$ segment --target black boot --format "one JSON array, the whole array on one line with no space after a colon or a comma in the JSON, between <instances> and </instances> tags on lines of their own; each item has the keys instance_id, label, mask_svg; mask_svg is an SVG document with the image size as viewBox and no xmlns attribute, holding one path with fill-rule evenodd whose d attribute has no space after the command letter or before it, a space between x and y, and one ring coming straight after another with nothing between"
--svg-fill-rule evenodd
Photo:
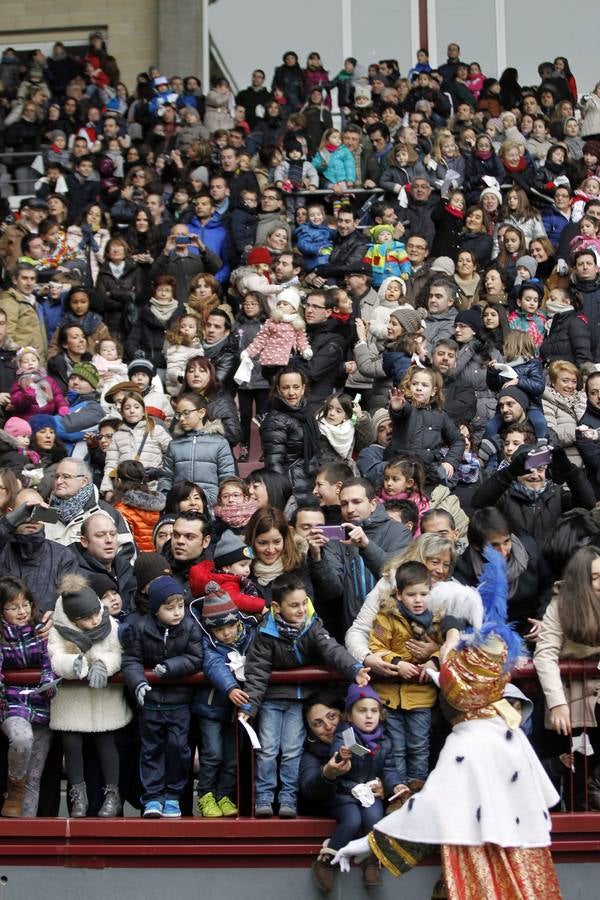
<instances>
[{"instance_id":1,"label":"black boot","mask_svg":"<svg viewBox=\"0 0 600 900\"><path fill-rule=\"evenodd\" d=\"M104 790L105 798L103 803L97 815L100 817L118 817L122 812L122 805L117 785L107 785Z\"/></svg>"}]
</instances>

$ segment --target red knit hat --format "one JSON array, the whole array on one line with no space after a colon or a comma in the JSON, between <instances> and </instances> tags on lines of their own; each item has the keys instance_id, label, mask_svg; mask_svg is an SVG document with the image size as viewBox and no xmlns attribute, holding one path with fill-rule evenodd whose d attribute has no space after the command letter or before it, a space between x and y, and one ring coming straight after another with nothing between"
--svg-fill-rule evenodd
<instances>
[{"instance_id":1,"label":"red knit hat","mask_svg":"<svg viewBox=\"0 0 600 900\"><path fill-rule=\"evenodd\" d=\"M272 255L269 249L265 247L255 247L247 254L247 261L248 265L253 265L264 264L271 265L273 261Z\"/></svg>"}]
</instances>

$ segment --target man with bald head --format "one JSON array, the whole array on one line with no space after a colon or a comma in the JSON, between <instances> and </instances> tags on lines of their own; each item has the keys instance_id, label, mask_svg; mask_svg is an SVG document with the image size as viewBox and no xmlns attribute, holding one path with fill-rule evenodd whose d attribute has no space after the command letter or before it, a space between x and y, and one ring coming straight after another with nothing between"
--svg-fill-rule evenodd
<instances>
[{"instance_id":1,"label":"man with bald head","mask_svg":"<svg viewBox=\"0 0 600 900\"><path fill-rule=\"evenodd\" d=\"M132 610L137 586L130 555L127 550L119 545L117 527L112 517L105 510L99 510L90 514L82 523L80 541L68 545L83 576L87 578L100 597L109 590L113 590L120 594L124 612Z\"/></svg>"},{"instance_id":2,"label":"man with bald head","mask_svg":"<svg viewBox=\"0 0 600 900\"><path fill-rule=\"evenodd\" d=\"M38 609L43 613L53 610L58 592L58 584L65 575L79 572L79 568L74 557L66 547L46 538L44 522L31 518L31 513L37 505L46 506L40 494L33 489L24 489L19 492L16 498L14 510L0 519L0 571L4 575L12 575L26 581L31 590Z\"/></svg>"}]
</instances>

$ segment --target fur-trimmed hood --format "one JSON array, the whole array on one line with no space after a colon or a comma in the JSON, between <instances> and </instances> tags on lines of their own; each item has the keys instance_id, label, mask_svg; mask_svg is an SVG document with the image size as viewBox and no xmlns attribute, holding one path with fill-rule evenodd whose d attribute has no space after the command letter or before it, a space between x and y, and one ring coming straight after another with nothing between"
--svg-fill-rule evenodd
<instances>
[{"instance_id":1,"label":"fur-trimmed hood","mask_svg":"<svg viewBox=\"0 0 600 900\"><path fill-rule=\"evenodd\" d=\"M121 499L121 502L132 507L153 512L160 512L164 509L166 501L166 497L162 494L158 492L147 492L133 489L125 492Z\"/></svg>"}]
</instances>

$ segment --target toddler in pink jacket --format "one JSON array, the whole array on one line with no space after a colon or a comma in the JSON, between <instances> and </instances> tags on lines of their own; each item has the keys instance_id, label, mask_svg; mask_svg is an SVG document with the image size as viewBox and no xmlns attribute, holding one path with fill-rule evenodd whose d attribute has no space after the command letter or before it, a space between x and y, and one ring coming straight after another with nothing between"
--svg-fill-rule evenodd
<instances>
[{"instance_id":1,"label":"toddler in pink jacket","mask_svg":"<svg viewBox=\"0 0 600 900\"><path fill-rule=\"evenodd\" d=\"M295 351L308 361L313 355L305 330L305 324L300 312L301 296L295 288L290 287L283 290L277 297L274 311L262 326L256 337L242 353L242 357L257 358L263 369L277 370L288 365L291 356Z\"/></svg>"},{"instance_id":2,"label":"toddler in pink jacket","mask_svg":"<svg viewBox=\"0 0 600 900\"><path fill-rule=\"evenodd\" d=\"M53 377L49 376L43 367L37 350L30 346L20 348L16 355L17 367L15 383L11 386L10 393L11 412L27 420L36 414L63 415L69 413L69 408L57 382Z\"/></svg>"}]
</instances>

